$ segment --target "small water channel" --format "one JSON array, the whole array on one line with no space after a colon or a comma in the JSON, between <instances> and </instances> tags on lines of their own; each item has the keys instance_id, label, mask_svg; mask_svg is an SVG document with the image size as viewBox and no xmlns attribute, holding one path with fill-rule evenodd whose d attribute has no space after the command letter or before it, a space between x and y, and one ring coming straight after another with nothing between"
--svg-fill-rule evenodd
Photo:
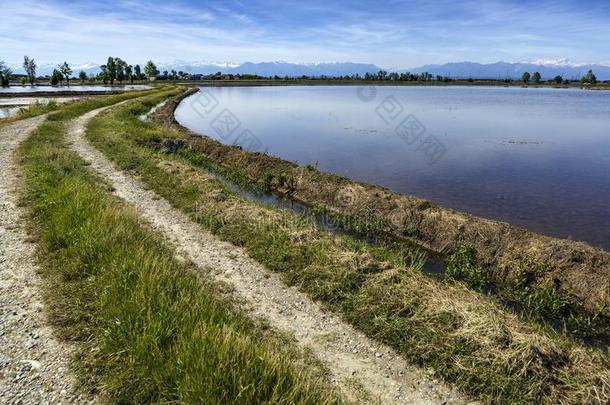
<instances>
[{"instance_id":1,"label":"small water channel","mask_svg":"<svg viewBox=\"0 0 610 405\"><path fill-rule=\"evenodd\" d=\"M166 104L168 100L166 100L161 102L153 107L146 113L139 116L138 119L143 122L147 122L150 121L151 117L158 109L162 107Z\"/></svg>"},{"instance_id":2,"label":"small water channel","mask_svg":"<svg viewBox=\"0 0 610 405\"><path fill-rule=\"evenodd\" d=\"M365 182L382 185L396 192L421 197L445 207L507 222L546 235L583 241L610 249L610 113L610 92L573 89L478 87L384 86L380 87L334 86L289 86L291 87L203 88L201 92L183 100L176 110L176 121L193 131L229 144L249 140L245 148L262 151L302 165L312 164L325 171Z\"/></svg>"},{"instance_id":3,"label":"small water channel","mask_svg":"<svg viewBox=\"0 0 610 405\"><path fill-rule=\"evenodd\" d=\"M3 106L0 106L0 119L10 117L18 113L19 109L24 107L27 108L27 106L22 107L14 106L7 107Z\"/></svg>"}]
</instances>

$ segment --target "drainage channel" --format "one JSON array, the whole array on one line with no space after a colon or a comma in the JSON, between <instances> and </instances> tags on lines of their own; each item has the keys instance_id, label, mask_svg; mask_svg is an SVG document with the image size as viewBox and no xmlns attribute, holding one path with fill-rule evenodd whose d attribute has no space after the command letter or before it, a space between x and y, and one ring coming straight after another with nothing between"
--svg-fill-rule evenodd
<instances>
[{"instance_id":1,"label":"drainage channel","mask_svg":"<svg viewBox=\"0 0 610 405\"><path fill-rule=\"evenodd\" d=\"M443 279L446 275L446 264L441 255L406 239L401 239L397 241L395 236L390 234L378 236L365 235L344 226L342 222L327 214L316 211L305 204L279 194L241 186L214 169L211 164L203 166L195 165L201 170L220 181L228 188L245 199L259 204L290 211L303 216L313 225L326 230L333 234L348 236L358 241L389 249L405 251L405 247L419 253L412 256L422 256L422 262L416 261L410 264L420 265L421 271L432 277ZM499 304L515 314L523 313L524 309L521 304L505 298L494 284L489 284L482 293L495 298ZM608 343L610 339L610 335L603 332L598 336L573 336L585 346L601 350L602 352L610 354ZM561 320L550 318L549 322L552 329L559 331L566 329ZM173 155L188 161L179 152Z\"/></svg>"},{"instance_id":2,"label":"drainage channel","mask_svg":"<svg viewBox=\"0 0 610 405\"><path fill-rule=\"evenodd\" d=\"M232 191L248 200L262 205L266 205L285 210L304 216L311 224L337 235L348 236L358 241L382 247L404 250L405 245L410 249L423 255L424 259L421 270L426 273L438 277L444 277L446 268L445 264L441 257L436 253L407 240L402 240L398 243L388 236L376 236L364 235L349 228L341 221L328 214L317 211L302 203L285 196L259 190L251 190L237 184L209 166L204 169L207 174L216 178Z\"/></svg>"},{"instance_id":3,"label":"drainage channel","mask_svg":"<svg viewBox=\"0 0 610 405\"><path fill-rule=\"evenodd\" d=\"M168 101L169 100L165 100L153 107L146 113L139 116L138 119L143 122L149 122L151 119L152 114L165 105Z\"/></svg>"}]
</instances>

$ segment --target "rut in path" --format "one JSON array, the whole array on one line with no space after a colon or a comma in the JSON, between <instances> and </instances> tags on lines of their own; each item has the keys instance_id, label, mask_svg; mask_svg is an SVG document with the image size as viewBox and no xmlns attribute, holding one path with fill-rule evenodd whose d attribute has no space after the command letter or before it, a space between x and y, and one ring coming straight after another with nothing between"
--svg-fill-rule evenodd
<instances>
[{"instance_id":1,"label":"rut in path","mask_svg":"<svg viewBox=\"0 0 610 405\"><path fill-rule=\"evenodd\" d=\"M384 403L421 403L425 404L466 403L466 399L445 385L430 379L424 371L409 365L390 348L373 341L351 327L335 315L325 312L305 295L294 288L288 287L274 274L247 256L243 250L220 240L205 230L152 191L148 190L136 179L116 169L104 155L89 144L84 135L88 121L106 108L102 108L86 114L74 120L69 126L68 137L72 148L91 164L91 168L112 184L115 194L135 207L138 213L178 248L178 252L203 268L208 267L213 269L212 276L233 286L234 292L245 304L246 309L254 316L263 316L275 329L292 334L300 347L309 347L316 357L323 362L330 372L332 381L349 397L362 399L362 393L353 387L359 385L374 399Z\"/></svg>"},{"instance_id":2,"label":"rut in path","mask_svg":"<svg viewBox=\"0 0 610 405\"><path fill-rule=\"evenodd\" d=\"M92 399L80 396L75 386L75 379L68 368L73 348L56 339L45 317L42 296L42 282L34 256L34 245L28 238L25 227L24 210L19 207L17 190L21 176L20 169L13 160L14 151L22 141L43 122L46 115L22 120L0 129L0 404L28 404L87 403Z\"/></svg>"}]
</instances>

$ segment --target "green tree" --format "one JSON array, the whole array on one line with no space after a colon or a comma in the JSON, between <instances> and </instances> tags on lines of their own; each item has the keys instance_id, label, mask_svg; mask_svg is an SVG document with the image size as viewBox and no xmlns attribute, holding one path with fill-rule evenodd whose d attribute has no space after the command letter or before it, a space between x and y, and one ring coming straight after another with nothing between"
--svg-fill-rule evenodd
<instances>
[{"instance_id":1,"label":"green tree","mask_svg":"<svg viewBox=\"0 0 610 405\"><path fill-rule=\"evenodd\" d=\"M558 75L554 77L553 81L557 84L561 84L563 81L563 79L561 75Z\"/></svg>"},{"instance_id":2,"label":"green tree","mask_svg":"<svg viewBox=\"0 0 610 405\"><path fill-rule=\"evenodd\" d=\"M129 80L132 85L134 81L133 72L133 66L131 65L127 65L125 68L125 75L127 80Z\"/></svg>"},{"instance_id":3,"label":"green tree","mask_svg":"<svg viewBox=\"0 0 610 405\"><path fill-rule=\"evenodd\" d=\"M83 70L82 69L79 73L79 78L82 84L83 83L87 80L87 73Z\"/></svg>"},{"instance_id":4,"label":"green tree","mask_svg":"<svg viewBox=\"0 0 610 405\"><path fill-rule=\"evenodd\" d=\"M539 72L536 72L534 73L532 78L535 83L540 83L541 81L541 76Z\"/></svg>"},{"instance_id":5,"label":"green tree","mask_svg":"<svg viewBox=\"0 0 610 405\"><path fill-rule=\"evenodd\" d=\"M101 71L99 75L98 76L98 80L102 80L104 84L107 84L109 79L109 77L108 70L106 65L101 65L100 67Z\"/></svg>"},{"instance_id":6,"label":"green tree","mask_svg":"<svg viewBox=\"0 0 610 405\"><path fill-rule=\"evenodd\" d=\"M50 84L54 86L59 84L63 82L64 77L61 71L57 69L54 69L51 76L50 83Z\"/></svg>"},{"instance_id":7,"label":"green tree","mask_svg":"<svg viewBox=\"0 0 610 405\"><path fill-rule=\"evenodd\" d=\"M152 60L149 60L145 66L144 72L149 79L156 77L159 73L156 66Z\"/></svg>"},{"instance_id":8,"label":"green tree","mask_svg":"<svg viewBox=\"0 0 610 405\"><path fill-rule=\"evenodd\" d=\"M522 80L524 83L528 83L530 80L531 76L529 72L524 72L522 76Z\"/></svg>"},{"instance_id":9,"label":"green tree","mask_svg":"<svg viewBox=\"0 0 610 405\"><path fill-rule=\"evenodd\" d=\"M25 71L31 85L34 85L36 78L36 72L37 66L34 59L26 55L24 58L23 67Z\"/></svg>"},{"instance_id":10,"label":"green tree","mask_svg":"<svg viewBox=\"0 0 610 405\"><path fill-rule=\"evenodd\" d=\"M136 80L142 80L143 77L142 76L141 68L139 64L136 64L134 68L134 73Z\"/></svg>"},{"instance_id":11,"label":"green tree","mask_svg":"<svg viewBox=\"0 0 610 405\"><path fill-rule=\"evenodd\" d=\"M107 78L110 82L111 86L113 84L117 77L117 67L115 62L115 58L109 56L107 62L106 66Z\"/></svg>"},{"instance_id":12,"label":"green tree","mask_svg":"<svg viewBox=\"0 0 610 405\"><path fill-rule=\"evenodd\" d=\"M175 80L178 78L178 74L175 70L171 70L171 77L174 81Z\"/></svg>"},{"instance_id":13,"label":"green tree","mask_svg":"<svg viewBox=\"0 0 610 405\"><path fill-rule=\"evenodd\" d=\"M116 68L116 78L119 82L121 85L123 81L124 81L126 77L125 70L127 66L127 63L120 58L116 57L114 60Z\"/></svg>"},{"instance_id":14,"label":"green tree","mask_svg":"<svg viewBox=\"0 0 610 405\"><path fill-rule=\"evenodd\" d=\"M67 81L67 85L69 86L70 74L71 76L73 72L72 70L67 62L64 62L64 63L58 66L58 69L66 80Z\"/></svg>"},{"instance_id":15,"label":"green tree","mask_svg":"<svg viewBox=\"0 0 610 405\"><path fill-rule=\"evenodd\" d=\"M1 60L0 61L0 86L5 87L9 85L12 72L10 68Z\"/></svg>"},{"instance_id":16,"label":"green tree","mask_svg":"<svg viewBox=\"0 0 610 405\"><path fill-rule=\"evenodd\" d=\"M590 69L586 75L582 77L581 82L584 83L596 84L597 82L597 78L595 74Z\"/></svg>"}]
</instances>

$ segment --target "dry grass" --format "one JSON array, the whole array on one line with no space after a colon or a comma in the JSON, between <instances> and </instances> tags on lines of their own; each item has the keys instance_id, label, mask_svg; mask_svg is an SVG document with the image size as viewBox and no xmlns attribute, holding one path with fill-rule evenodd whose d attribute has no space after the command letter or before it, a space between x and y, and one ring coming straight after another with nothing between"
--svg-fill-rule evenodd
<instances>
[{"instance_id":1,"label":"dry grass","mask_svg":"<svg viewBox=\"0 0 610 405\"><path fill-rule=\"evenodd\" d=\"M313 226L301 216L250 202L230 191L223 183L200 170L198 166L143 146L180 135L168 128L138 122L134 117L159 100L152 98L116 109L93 121L86 136L122 168L138 175L144 183L219 237L245 249L252 257L333 310L370 336L391 345L412 361L434 370L437 375L489 403L607 403L610 399L610 362L603 354L582 347L566 337L520 319L489 298L475 292L458 283L447 283L427 277L410 264L412 252L402 252L368 245L345 236L338 236Z\"/></svg>"},{"instance_id":2,"label":"dry grass","mask_svg":"<svg viewBox=\"0 0 610 405\"><path fill-rule=\"evenodd\" d=\"M498 222L472 216L440 207L418 198L400 195L383 188L324 173L310 167L303 167L263 154L244 151L238 147L224 145L207 137L191 136L185 131L164 134L170 138L181 138L186 147L173 152L201 166L214 168L233 181L247 187L267 188L332 214L362 233L392 234L398 240L413 241L436 252L446 255L454 254L467 245L473 247L475 252L473 259L481 271L482 282L494 285L506 300L512 301L537 317L562 321L568 330L588 339L610 334L610 270L610 253L584 244L542 236ZM527 286L506 282L519 276L530 263L543 263L536 267L535 277L530 278ZM168 103L163 110L164 122L171 123L173 103ZM540 291L545 291L556 303L539 305ZM529 296L528 290L536 290L536 296ZM546 314L552 306L559 310Z\"/></svg>"},{"instance_id":3,"label":"dry grass","mask_svg":"<svg viewBox=\"0 0 610 405\"><path fill-rule=\"evenodd\" d=\"M31 227L38 237L41 266L47 283L45 297L54 326L60 330L63 337L72 340L80 348L77 360L79 375L89 388L100 391L102 398L109 403L188 403L223 404L227 403L330 404L343 401L326 380L321 369L315 366L306 355L297 351L286 337L276 335L268 326L253 320L240 310L221 285L205 281L195 274L205 271L174 257L174 251L127 206L108 193L108 185L91 174L82 160L64 144L65 121L89 110L133 96L125 96L78 103L65 108L48 120L24 142L19 152L26 175L27 193L24 200L31 211Z\"/></svg>"}]
</instances>

